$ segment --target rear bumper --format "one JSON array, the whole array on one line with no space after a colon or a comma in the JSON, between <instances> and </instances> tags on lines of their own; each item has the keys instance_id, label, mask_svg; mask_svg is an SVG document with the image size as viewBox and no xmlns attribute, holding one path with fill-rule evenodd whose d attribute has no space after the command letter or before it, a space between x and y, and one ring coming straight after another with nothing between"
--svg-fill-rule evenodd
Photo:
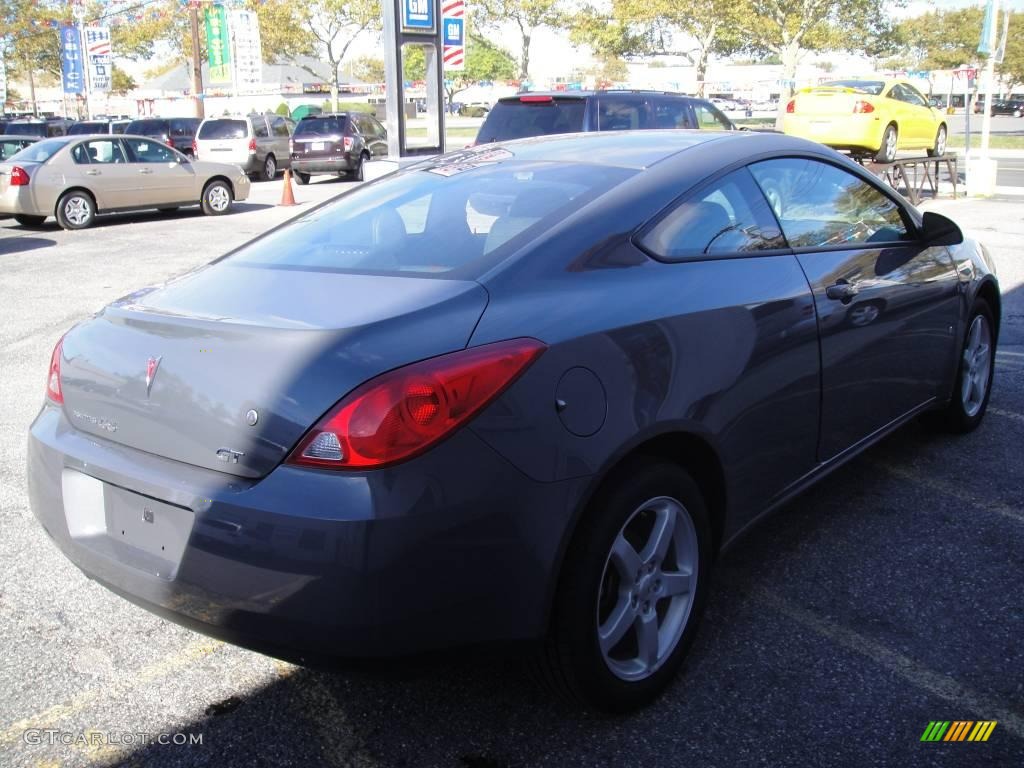
<instances>
[{"instance_id":1,"label":"rear bumper","mask_svg":"<svg viewBox=\"0 0 1024 768\"><path fill-rule=\"evenodd\" d=\"M19 215L37 215L46 216L53 215L52 205L44 209L37 200L31 185L25 186L9 186L0 196L0 214L5 214L10 216Z\"/></svg>"},{"instance_id":2,"label":"rear bumper","mask_svg":"<svg viewBox=\"0 0 1024 768\"><path fill-rule=\"evenodd\" d=\"M353 158L352 153L347 153L342 157L315 159L306 159L299 155L291 154L291 168L293 172L312 174L319 174L348 172L355 170L357 158Z\"/></svg>"},{"instance_id":3,"label":"rear bumper","mask_svg":"<svg viewBox=\"0 0 1024 768\"><path fill-rule=\"evenodd\" d=\"M359 475L281 466L257 482L164 459L89 436L72 428L59 406L46 405L31 427L28 449L29 492L33 513L57 545L85 574L132 601L175 622L240 645L302 662L327 657L389 656L479 642L528 639L542 635L564 535L587 479L550 483L531 482L466 429L426 454L399 467ZM142 569L110 528L88 536L69 532L61 479L66 468L194 513L194 523L171 579Z\"/></svg>"},{"instance_id":4,"label":"rear bumper","mask_svg":"<svg viewBox=\"0 0 1024 768\"><path fill-rule=\"evenodd\" d=\"M783 122L783 133L815 141L834 148L876 150L880 149L882 133L887 124L877 114L851 114L842 116L834 115L816 115L812 116L786 115Z\"/></svg>"}]
</instances>

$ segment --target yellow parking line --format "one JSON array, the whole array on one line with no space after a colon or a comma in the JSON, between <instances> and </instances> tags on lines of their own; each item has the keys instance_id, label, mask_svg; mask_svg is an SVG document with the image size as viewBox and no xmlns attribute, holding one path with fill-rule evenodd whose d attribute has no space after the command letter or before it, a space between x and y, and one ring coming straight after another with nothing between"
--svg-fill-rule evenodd
<instances>
[{"instance_id":1,"label":"yellow parking line","mask_svg":"<svg viewBox=\"0 0 1024 768\"><path fill-rule=\"evenodd\" d=\"M754 594L759 600L773 607L781 613L799 624L847 649L866 657L914 686L956 705L959 710L967 710L998 722L1018 738L1024 738L1024 715L1008 708L1002 704L964 686L949 676L930 670L912 659L888 648L884 645L826 619L766 589L757 589Z\"/></svg>"},{"instance_id":2,"label":"yellow parking line","mask_svg":"<svg viewBox=\"0 0 1024 768\"><path fill-rule=\"evenodd\" d=\"M102 687L88 689L79 693L66 703L56 705L44 711L9 725L0 734L0 746L21 739L24 731L30 728L48 728L84 710L97 701L103 699L116 699L141 686L206 656L224 646L222 642L205 639L185 647L179 652L133 673L126 673L122 678Z\"/></svg>"},{"instance_id":3,"label":"yellow parking line","mask_svg":"<svg viewBox=\"0 0 1024 768\"><path fill-rule=\"evenodd\" d=\"M914 483L951 497L980 509L992 512L1001 515L1018 522L1024 522L1024 511L998 502L992 502L979 497L962 487L935 476L923 477L905 467L888 465L878 461L872 461L873 466L896 478Z\"/></svg>"},{"instance_id":4,"label":"yellow parking line","mask_svg":"<svg viewBox=\"0 0 1024 768\"><path fill-rule=\"evenodd\" d=\"M989 407L986 412L989 413L1016 421L1020 423L1024 423L1024 414L1020 414L1015 412L1005 410L999 408Z\"/></svg>"}]
</instances>

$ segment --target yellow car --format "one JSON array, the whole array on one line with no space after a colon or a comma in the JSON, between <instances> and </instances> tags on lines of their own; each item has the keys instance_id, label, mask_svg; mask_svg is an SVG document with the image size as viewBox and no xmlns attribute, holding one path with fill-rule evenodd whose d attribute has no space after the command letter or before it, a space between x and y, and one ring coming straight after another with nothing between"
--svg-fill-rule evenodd
<instances>
[{"instance_id":1,"label":"yellow car","mask_svg":"<svg viewBox=\"0 0 1024 768\"><path fill-rule=\"evenodd\" d=\"M929 156L941 156L945 151L948 131L943 114L929 105L927 100L912 84L897 80L845 80L826 83L799 91L786 105L782 132L816 141L837 149L849 150L855 153L872 153L877 162L892 162L898 150L913 150L926 149Z\"/></svg>"}]
</instances>

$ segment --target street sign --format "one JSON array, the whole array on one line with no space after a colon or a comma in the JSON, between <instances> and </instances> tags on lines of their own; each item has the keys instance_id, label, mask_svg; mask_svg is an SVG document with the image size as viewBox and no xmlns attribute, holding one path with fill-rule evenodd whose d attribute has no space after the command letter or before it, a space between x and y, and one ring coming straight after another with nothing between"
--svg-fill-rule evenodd
<instances>
[{"instance_id":1,"label":"street sign","mask_svg":"<svg viewBox=\"0 0 1024 768\"><path fill-rule=\"evenodd\" d=\"M436 35L435 0L402 0L401 31L408 34Z\"/></svg>"}]
</instances>

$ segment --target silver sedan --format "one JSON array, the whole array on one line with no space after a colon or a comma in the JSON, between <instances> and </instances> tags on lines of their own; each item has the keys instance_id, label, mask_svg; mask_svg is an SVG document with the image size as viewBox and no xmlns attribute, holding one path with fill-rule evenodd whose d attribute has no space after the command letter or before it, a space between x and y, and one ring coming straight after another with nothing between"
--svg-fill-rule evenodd
<instances>
[{"instance_id":1,"label":"silver sedan","mask_svg":"<svg viewBox=\"0 0 1024 768\"><path fill-rule=\"evenodd\" d=\"M64 229L82 229L90 226L98 213L147 209L173 210L179 207L198 204L208 216L228 213L234 201L246 200L250 190L250 180L238 166L221 163L192 161L179 152L151 138L136 136L87 135L55 137L35 143L0 164L0 214L12 214L19 223L29 226L41 225L48 216L54 216Z\"/></svg>"}]
</instances>

